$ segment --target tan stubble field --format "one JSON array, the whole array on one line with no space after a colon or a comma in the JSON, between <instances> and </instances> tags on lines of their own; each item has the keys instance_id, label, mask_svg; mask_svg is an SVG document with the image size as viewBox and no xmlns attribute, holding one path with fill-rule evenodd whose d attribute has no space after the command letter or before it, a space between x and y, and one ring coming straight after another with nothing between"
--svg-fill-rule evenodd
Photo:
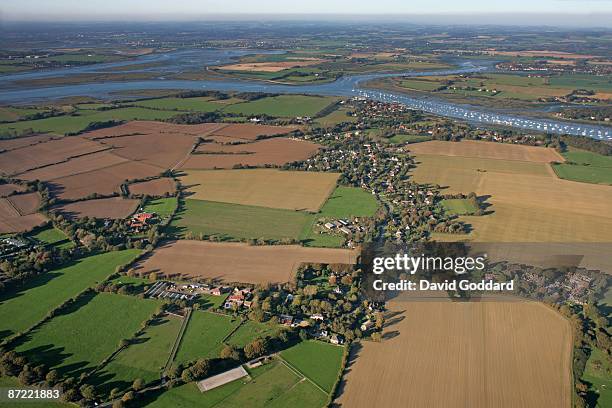
<instances>
[{"instance_id":1,"label":"tan stubble field","mask_svg":"<svg viewBox=\"0 0 612 408\"><path fill-rule=\"evenodd\" d=\"M524 146L515 146L483 142L436 142L436 145L418 144L410 146L410 150L415 154L418 164L412 174L415 182L438 184L445 187L441 193L474 192L480 196L488 196L490 215L476 217L472 216L461 218L473 226L473 232L466 237L473 241L486 242L612 242L612 214L609 209L612 198L612 189L608 186L574 182L557 178L547 161L555 156L549 149ZM523 156L516 153L523 149ZM539 154L532 149L541 149ZM462 238L455 235L454 240Z\"/></svg>"},{"instance_id":2,"label":"tan stubble field","mask_svg":"<svg viewBox=\"0 0 612 408\"><path fill-rule=\"evenodd\" d=\"M345 407L409 407L514 408L571 407L571 332L569 322L543 304L523 301L454 302L441 300L408 302L395 300L388 303L390 317L384 330L384 340L379 343L365 341L357 352L357 358L345 373L345 383L336 402Z\"/></svg>"}]
</instances>

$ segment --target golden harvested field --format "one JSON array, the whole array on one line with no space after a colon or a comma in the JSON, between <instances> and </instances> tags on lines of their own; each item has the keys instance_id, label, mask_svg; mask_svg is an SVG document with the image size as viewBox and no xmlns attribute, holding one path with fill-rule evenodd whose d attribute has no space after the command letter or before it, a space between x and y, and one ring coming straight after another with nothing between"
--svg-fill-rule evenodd
<instances>
[{"instance_id":1,"label":"golden harvested field","mask_svg":"<svg viewBox=\"0 0 612 408\"><path fill-rule=\"evenodd\" d=\"M167 276L178 276L212 278L228 282L263 283L288 282L292 280L299 265L305 263L354 264L358 255L358 251L345 249L310 248L294 245L252 246L242 243L216 243L204 241L188 240L180 240L168 244L155 250L152 255L142 261L135 267L135 271L140 274L161 273Z\"/></svg>"},{"instance_id":2,"label":"golden harvested field","mask_svg":"<svg viewBox=\"0 0 612 408\"><path fill-rule=\"evenodd\" d=\"M231 64L217 67L224 70L241 71L278 72L287 69L315 65L325 62L325 60L317 59L309 59L305 60L302 60L271 62L243 63Z\"/></svg>"},{"instance_id":3,"label":"golden harvested field","mask_svg":"<svg viewBox=\"0 0 612 408\"><path fill-rule=\"evenodd\" d=\"M302 210L317 212L327 199L335 187L339 173L325 173L290 171L283 171L272 169L251 169L249 170L213 170L207 171L189 170L184 176L180 177L181 184L187 188L190 199L195 199L285 209Z\"/></svg>"},{"instance_id":4,"label":"golden harvested field","mask_svg":"<svg viewBox=\"0 0 612 408\"><path fill-rule=\"evenodd\" d=\"M494 213L480 217L466 216L461 218L475 228L467 238L473 241L488 242L612 242L612 215L608 209L612 200L612 190L609 186L580 183L558 179L548 164L532 162L424 154L418 154L416 159L419 163L413 173L414 180L421 183L432 183L449 187L442 192L448 193L461 192L465 193L474 192L480 196L490 196L487 202L493 205L486 209Z\"/></svg>"},{"instance_id":5,"label":"golden harvested field","mask_svg":"<svg viewBox=\"0 0 612 408\"><path fill-rule=\"evenodd\" d=\"M320 145L307 141L280 137L235 145L205 144L198 147L199 154L192 154L182 165L182 169L230 169L236 165L250 166L281 165L291 162L305 160L318 152Z\"/></svg>"},{"instance_id":6,"label":"golden harvested field","mask_svg":"<svg viewBox=\"0 0 612 408\"><path fill-rule=\"evenodd\" d=\"M348 407L386 406L391 407L532 408L550 407L571 408L571 352L572 342L570 325L563 317L540 303L519 301L488 301L478 302L422 301L409 302L395 300L388 303L390 313L381 343L361 342L362 346L344 378L346 382L336 402Z\"/></svg>"},{"instance_id":7,"label":"golden harvested field","mask_svg":"<svg viewBox=\"0 0 612 408\"><path fill-rule=\"evenodd\" d=\"M115 219L122 219L127 217L133 213L137 208L140 202L139 200L124 199L117 197L100 199L80 201L66 204L54 207L53 210L62 213L65 217L73 219L87 217Z\"/></svg>"},{"instance_id":8,"label":"golden harvested field","mask_svg":"<svg viewBox=\"0 0 612 408\"><path fill-rule=\"evenodd\" d=\"M561 162L566 161L555 149L540 147L509 144L503 144L494 142L474 141L449 142L441 141L428 141L409 145L408 148L413 154L429 154L449 156L455 156L475 158L482 158L525 161L538 163Z\"/></svg>"},{"instance_id":9,"label":"golden harvested field","mask_svg":"<svg viewBox=\"0 0 612 408\"><path fill-rule=\"evenodd\" d=\"M174 194L176 191L176 185L173 179L169 178L160 178L147 181L131 184L129 186L129 190L131 194L140 195L158 196L162 196L166 194Z\"/></svg>"}]
</instances>

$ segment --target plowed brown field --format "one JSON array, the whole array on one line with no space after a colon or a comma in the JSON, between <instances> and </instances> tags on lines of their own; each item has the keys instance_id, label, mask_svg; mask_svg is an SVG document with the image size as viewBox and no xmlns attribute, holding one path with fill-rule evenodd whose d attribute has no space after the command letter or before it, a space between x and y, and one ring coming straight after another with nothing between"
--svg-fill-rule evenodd
<instances>
[{"instance_id":1,"label":"plowed brown field","mask_svg":"<svg viewBox=\"0 0 612 408\"><path fill-rule=\"evenodd\" d=\"M262 166L267 164L276 165L281 165L291 162L304 160L314 155L319 150L320 146L316 144L306 141L286 138L277 138L267 139L246 144L230 145L206 144L200 146L198 151L203 152L214 150L225 152L218 154L210 153L192 154L182 166L185 169L229 169L236 165L255 166Z\"/></svg>"},{"instance_id":2,"label":"plowed brown field","mask_svg":"<svg viewBox=\"0 0 612 408\"><path fill-rule=\"evenodd\" d=\"M182 125L163 122L147 121L131 121L131 122L110 128L101 129L86 133L82 136L91 139L101 139L118 136L142 134L167 133L182 133L195 136L209 133L219 128L226 126L226 124L216 123L207 123L192 125Z\"/></svg>"},{"instance_id":3,"label":"plowed brown field","mask_svg":"<svg viewBox=\"0 0 612 408\"><path fill-rule=\"evenodd\" d=\"M356 359L347 371L337 402L346 407L409 407L512 408L571 407L572 380L571 375L572 342L570 325L563 317L540 303L519 301L454 302L446 301L428 301L406 302L395 300L389 303L389 315L381 343L363 342L356 352Z\"/></svg>"},{"instance_id":4,"label":"plowed brown field","mask_svg":"<svg viewBox=\"0 0 612 408\"><path fill-rule=\"evenodd\" d=\"M41 199L40 195L36 192L21 194L11 196L6 199L11 202L14 207L22 216L31 214L37 212L40 205Z\"/></svg>"},{"instance_id":5,"label":"plowed brown field","mask_svg":"<svg viewBox=\"0 0 612 408\"><path fill-rule=\"evenodd\" d=\"M0 140L0 151L16 149L44 142L50 140L54 138L58 138L57 136L49 135L37 135L35 136L22 137L11 139L4 139Z\"/></svg>"},{"instance_id":6,"label":"plowed brown field","mask_svg":"<svg viewBox=\"0 0 612 408\"><path fill-rule=\"evenodd\" d=\"M266 137L278 135L283 135L297 130L298 128L294 126L287 126L283 127L279 126L262 125L252 124L230 124L212 132L212 135L224 136L249 140L254 140L260 137Z\"/></svg>"},{"instance_id":7,"label":"plowed brown field","mask_svg":"<svg viewBox=\"0 0 612 408\"><path fill-rule=\"evenodd\" d=\"M113 154L109 151L103 151L71 159L65 162L26 172L19 175L19 178L27 180L36 180L47 181L100 169L116 165L122 163L128 162L128 159L123 158Z\"/></svg>"},{"instance_id":8,"label":"plowed brown field","mask_svg":"<svg viewBox=\"0 0 612 408\"><path fill-rule=\"evenodd\" d=\"M294 245L252 246L241 243L216 243L201 241L180 240L156 249L151 256L141 262L135 268L138 273L147 274L154 272L159 272L171 276L182 276L212 278L228 282L260 283L277 282L288 282L292 280L295 272L301 263L355 264L357 255L356 251L344 249L309 248Z\"/></svg>"},{"instance_id":9,"label":"plowed brown field","mask_svg":"<svg viewBox=\"0 0 612 408\"><path fill-rule=\"evenodd\" d=\"M112 194L116 192L120 192L120 187L126 180L146 178L156 176L162 173L163 169L141 162L129 161L117 165L61 178L53 180L50 184L51 190L54 195L62 199L76 199L86 197L94 193L106 195Z\"/></svg>"},{"instance_id":10,"label":"plowed brown field","mask_svg":"<svg viewBox=\"0 0 612 408\"><path fill-rule=\"evenodd\" d=\"M0 184L0 197L5 197L15 192L25 191L25 187L15 184L8 183L6 184Z\"/></svg>"},{"instance_id":11,"label":"plowed brown field","mask_svg":"<svg viewBox=\"0 0 612 408\"><path fill-rule=\"evenodd\" d=\"M33 193L22 195L25 197L15 199L15 203L12 201L13 197L0 199L0 233L5 233L26 232L39 225L42 224L48 220L42 215L34 212L38 206L39 200L37 193ZM37 205L32 209L34 201Z\"/></svg>"},{"instance_id":12,"label":"plowed brown field","mask_svg":"<svg viewBox=\"0 0 612 408\"><path fill-rule=\"evenodd\" d=\"M176 185L174 180L169 178L160 178L152 180L138 183L130 184L129 187L130 194L141 195L158 196L162 196L166 194L174 194L176 191Z\"/></svg>"},{"instance_id":13,"label":"plowed brown field","mask_svg":"<svg viewBox=\"0 0 612 408\"><path fill-rule=\"evenodd\" d=\"M61 213L65 216L72 219L88 217L115 219L120 219L125 218L134 212L138 206L140 200L122 199L116 196L112 198L100 199L81 201L58 206L54 207L53 210Z\"/></svg>"},{"instance_id":14,"label":"plowed brown field","mask_svg":"<svg viewBox=\"0 0 612 408\"><path fill-rule=\"evenodd\" d=\"M70 158L106 149L107 147L101 145L95 142L79 137L65 137L61 139L56 139L9 151L0 154L0 171L7 174L16 174L39 167L57 163L64 161Z\"/></svg>"}]
</instances>

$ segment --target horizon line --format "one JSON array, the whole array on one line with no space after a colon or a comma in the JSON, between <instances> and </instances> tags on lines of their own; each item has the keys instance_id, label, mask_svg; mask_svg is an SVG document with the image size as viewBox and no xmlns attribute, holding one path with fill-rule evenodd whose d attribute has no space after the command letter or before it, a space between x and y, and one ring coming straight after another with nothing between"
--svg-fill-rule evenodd
<instances>
[{"instance_id":1,"label":"horizon line","mask_svg":"<svg viewBox=\"0 0 612 408\"><path fill-rule=\"evenodd\" d=\"M387 23L400 22L418 25L440 25L451 26L455 25L490 26L545 27L570 28L596 28L610 30L606 22L612 20L612 12L588 12L580 13L558 12L554 13L530 12L441 12L437 13L404 13L400 14L382 13L206 13L197 15L185 13L156 13L148 15L131 13L127 14L110 13L103 15L91 16L84 14L49 14L42 16L25 14L19 15L8 15L0 12L0 25L7 23L13 24L26 23L61 23L68 24L91 23L171 23L238 22L242 21L257 22L269 21L274 22L292 21L315 22L338 22ZM493 19L506 18L500 21L468 21L487 17ZM510 21L506 17L525 18L526 21ZM572 18L568 21L549 21L556 18L566 19ZM443 21L453 17L461 19L458 21ZM547 23L535 20L544 18Z\"/></svg>"}]
</instances>

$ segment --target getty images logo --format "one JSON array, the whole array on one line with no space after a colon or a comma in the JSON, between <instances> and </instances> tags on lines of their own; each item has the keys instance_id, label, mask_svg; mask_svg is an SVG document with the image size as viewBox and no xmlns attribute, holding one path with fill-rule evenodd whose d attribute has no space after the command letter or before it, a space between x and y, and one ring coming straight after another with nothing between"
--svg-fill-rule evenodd
<instances>
[{"instance_id":1,"label":"getty images logo","mask_svg":"<svg viewBox=\"0 0 612 408\"><path fill-rule=\"evenodd\" d=\"M475 257L454 257L426 256L423 254L417 257L404 254L396 254L395 256L389 257L375 257L373 260L373 273L378 275L388 271L395 271L408 273L412 275L419 272L451 271L459 275L474 271L482 271L486 266L486 254Z\"/></svg>"}]
</instances>

